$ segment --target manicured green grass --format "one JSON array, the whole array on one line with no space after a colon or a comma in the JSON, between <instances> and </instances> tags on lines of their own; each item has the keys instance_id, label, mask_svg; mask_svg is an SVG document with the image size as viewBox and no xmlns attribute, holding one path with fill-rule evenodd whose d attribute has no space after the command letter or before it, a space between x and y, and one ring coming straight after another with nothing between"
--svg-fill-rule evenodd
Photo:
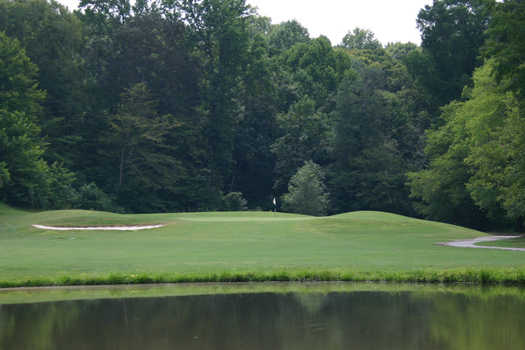
<instances>
[{"instance_id":1,"label":"manicured green grass","mask_svg":"<svg viewBox=\"0 0 525 350\"><path fill-rule=\"evenodd\" d=\"M484 246L505 247L516 248L525 248L525 236L521 236L516 238L506 240L502 240L489 242L478 243L477 245Z\"/></svg>"},{"instance_id":2,"label":"manicured green grass","mask_svg":"<svg viewBox=\"0 0 525 350\"><path fill-rule=\"evenodd\" d=\"M439 246L437 242L483 236L481 232L455 226L378 212L357 212L322 218L276 213L256 212L187 213L140 215L124 215L78 210L38 212L24 212L0 206L0 286L47 285L226 281L311 280L369 280L441 282L460 281L477 283L500 282L525 283L525 254L520 252L458 248ZM32 228L31 224L87 226L91 225L148 224L165 223L164 228L142 231L49 231Z\"/></svg>"}]
</instances>

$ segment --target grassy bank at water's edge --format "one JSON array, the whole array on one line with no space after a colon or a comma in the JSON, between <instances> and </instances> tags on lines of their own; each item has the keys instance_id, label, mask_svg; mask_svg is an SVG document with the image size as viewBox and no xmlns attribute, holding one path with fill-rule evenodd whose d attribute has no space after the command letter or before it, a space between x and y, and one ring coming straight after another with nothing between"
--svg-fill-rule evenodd
<instances>
[{"instance_id":1,"label":"grassy bank at water's edge","mask_svg":"<svg viewBox=\"0 0 525 350\"><path fill-rule=\"evenodd\" d=\"M364 292L413 293L420 295L433 294L462 294L467 296L486 299L501 296L508 296L525 300L525 289L520 287L498 286L483 287L463 284L421 284L407 283L403 284L391 283L349 283L345 282L309 283L297 283L270 282L266 283L225 283L161 284L110 286L92 286L0 289L0 305L75 300L138 298L165 297L193 295L257 294L263 293L298 294L319 294L326 295L330 293Z\"/></svg>"},{"instance_id":2,"label":"grassy bank at water's edge","mask_svg":"<svg viewBox=\"0 0 525 350\"><path fill-rule=\"evenodd\" d=\"M334 281L451 282L525 284L525 253L519 252L446 247L435 244L441 242L485 236L485 233L456 226L379 212L356 212L321 218L289 214L262 212L230 212L127 215L77 210L39 212L24 212L0 205L0 287L59 285L188 282L307 281ZM56 231L35 229L30 224L67 226L155 224L166 224L164 228L141 231Z\"/></svg>"}]
</instances>

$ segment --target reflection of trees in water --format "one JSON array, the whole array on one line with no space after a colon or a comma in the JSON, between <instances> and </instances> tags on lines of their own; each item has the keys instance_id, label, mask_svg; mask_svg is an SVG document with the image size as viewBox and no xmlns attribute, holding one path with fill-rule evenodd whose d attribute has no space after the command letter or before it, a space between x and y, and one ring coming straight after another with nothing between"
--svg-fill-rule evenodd
<instances>
[{"instance_id":1,"label":"reflection of trees in water","mask_svg":"<svg viewBox=\"0 0 525 350\"><path fill-rule=\"evenodd\" d=\"M67 334L70 329L78 320L82 313L78 303L64 302L66 303L31 304L29 308L25 308L22 306L5 306L0 305L0 349L21 349L52 350L56 349L55 337ZM12 312L13 307L16 309L23 309L23 312Z\"/></svg>"},{"instance_id":2,"label":"reflection of trees in water","mask_svg":"<svg viewBox=\"0 0 525 350\"><path fill-rule=\"evenodd\" d=\"M435 344L429 343L428 332L426 327L429 307L429 301L410 306L409 293L387 293L357 292L352 294L338 293L328 294L316 316L319 323L324 324L326 336L315 339L319 341L312 348L324 348L379 349L444 349ZM331 344L327 348L325 344Z\"/></svg>"},{"instance_id":3,"label":"reflection of trees in water","mask_svg":"<svg viewBox=\"0 0 525 350\"><path fill-rule=\"evenodd\" d=\"M484 298L476 296L441 294L433 295L434 308L430 321L431 337L446 345L446 348L461 350L480 349L525 349L525 339L523 330L525 326L525 299L511 296L492 296Z\"/></svg>"},{"instance_id":4,"label":"reflection of trees in water","mask_svg":"<svg viewBox=\"0 0 525 350\"><path fill-rule=\"evenodd\" d=\"M495 298L486 306L477 299L469 299L463 295L429 294L429 298L406 293L355 292L351 293L309 294L245 294L86 301L15 305L5 305L0 308L0 349L30 348L35 349L156 349L335 349L347 348L360 349L496 349L512 341L506 349L525 348L520 334L524 318L518 310L524 310L524 304L511 297ZM504 329L513 336L504 339L489 332L494 327Z\"/></svg>"}]
</instances>

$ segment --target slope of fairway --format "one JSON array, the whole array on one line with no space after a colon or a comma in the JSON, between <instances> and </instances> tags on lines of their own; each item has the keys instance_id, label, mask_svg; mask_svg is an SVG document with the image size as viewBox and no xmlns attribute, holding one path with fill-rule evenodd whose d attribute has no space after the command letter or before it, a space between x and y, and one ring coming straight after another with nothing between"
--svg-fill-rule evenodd
<instances>
[{"instance_id":1,"label":"slope of fairway","mask_svg":"<svg viewBox=\"0 0 525 350\"><path fill-rule=\"evenodd\" d=\"M438 242L484 236L481 232L456 226L410 218L398 215L379 212L356 212L321 218L299 215L265 212L226 212L126 215L76 210L37 212L23 212L1 205L0 210L0 281L16 281L57 280L67 278L86 280L116 274L133 276L164 275L205 275L229 273L276 273L280 271L327 271L361 273L381 272L386 273L427 270L437 271L461 268L522 268L525 264L525 254L518 252L466 249L438 246ZM66 226L166 224L162 228L144 231L78 231L70 232L33 229L32 224Z\"/></svg>"}]
</instances>

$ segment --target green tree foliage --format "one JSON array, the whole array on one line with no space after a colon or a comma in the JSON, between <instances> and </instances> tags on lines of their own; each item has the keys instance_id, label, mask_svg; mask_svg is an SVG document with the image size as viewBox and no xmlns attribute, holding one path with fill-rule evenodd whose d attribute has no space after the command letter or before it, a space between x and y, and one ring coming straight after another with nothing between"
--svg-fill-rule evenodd
<instances>
[{"instance_id":1,"label":"green tree foliage","mask_svg":"<svg viewBox=\"0 0 525 350\"><path fill-rule=\"evenodd\" d=\"M388 43L385 50L392 58L401 62L405 62L408 55L420 48L417 45L410 42L406 43L397 42L395 43Z\"/></svg>"},{"instance_id":2,"label":"green tree foliage","mask_svg":"<svg viewBox=\"0 0 525 350\"><path fill-rule=\"evenodd\" d=\"M10 176L9 171L7 167L8 166L6 162L5 161L1 161L3 162L0 162L0 190L9 182Z\"/></svg>"},{"instance_id":3,"label":"green tree foliage","mask_svg":"<svg viewBox=\"0 0 525 350\"><path fill-rule=\"evenodd\" d=\"M81 186L78 190L76 195L77 197L74 203L74 207L77 208L90 210L109 211L119 211L119 208L116 208L111 198L104 192L93 183L89 183Z\"/></svg>"},{"instance_id":4,"label":"green tree foliage","mask_svg":"<svg viewBox=\"0 0 525 350\"><path fill-rule=\"evenodd\" d=\"M260 36L266 39L272 29L271 18L258 15L259 14L255 14L248 18L248 29L250 37Z\"/></svg>"},{"instance_id":5,"label":"green tree foliage","mask_svg":"<svg viewBox=\"0 0 525 350\"><path fill-rule=\"evenodd\" d=\"M68 192L72 191L71 184L74 180L74 175L57 164L50 167L43 159L45 145L39 136L40 130L37 124L39 113L41 109L40 104L46 95L37 86L36 80L37 68L26 55L18 40L9 38L6 34L0 31L0 174L1 180L0 193L4 201L16 205L44 208L53 208L67 206L69 202L67 198Z\"/></svg>"},{"instance_id":6,"label":"green tree foliage","mask_svg":"<svg viewBox=\"0 0 525 350\"><path fill-rule=\"evenodd\" d=\"M525 126L523 108L522 72L524 31L523 5L522 1L507 1L496 4L486 33L487 39L482 51L489 60L474 75L474 88L465 90L462 101L454 101L443 109L442 117L445 123L442 127L429 132L426 152L431 161L428 169L409 175L412 195L421 201L418 208L423 214L437 219L477 226L500 226L510 219L516 223L518 228L523 225L525 192L523 151Z\"/></svg>"},{"instance_id":7,"label":"green tree foliage","mask_svg":"<svg viewBox=\"0 0 525 350\"><path fill-rule=\"evenodd\" d=\"M342 39L342 46L347 49L354 50L370 50L374 51L377 50L382 49L382 44L375 38L375 34L369 30L356 27L353 31L349 31Z\"/></svg>"},{"instance_id":8,"label":"green tree foliage","mask_svg":"<svg viewBox=\"0 0 525 350\"><path fill-rule=\"evenodd\" d=\"M470 133L470 147L469 154L465 161L466 165L472 170L472 176L467 184L467 189L478 206L486 211L492 219L497 218L505 213L510 218L516 222L518 226L522 224L525 217L525 181L523 180L525 159L523 155L525 120L522 111L520 117L520 104L514 93L510 92L512 83L507 80L498 83L494 80L493 73L494 61L490 61L474 75L476 85L469 99L463 106L464 113L469 113L470 120L468 120L467 127Z\"/></svg>"},{"instance_id":9,"label":"green tree foliage","mask_svg":"<svg viewBox=\"0 0 525 350\"><path fill-rule=\"evenodd\" d=\"M82 80L83 75L81 54L83 38L81 23L76 17L55 1L38 0L20 1L0 0L0 30L5 31L8 36L18 39L32 62L38 66L39 70L35 78L38 79L39 87L46 92L47 98L40 103L43 109L39 116L39 124L48 144L48 148L45 154L45 158L51 161L59 161L70 167L74 165L76 155L72 151L79 143L81 139L79 131L84 110L84 90Z\"/></svg>"},{"instance_id":10,"label":"green tree foliage","mask_svg":"<svg viewBox=\"0 0 525 350\"><path fill-rule=\"evenodd\" d=\"M132 16L132 7L129 0L81 0L79 6L79 7L83 9L88 16L93 17L98 17L100 23L123 23ZM137 1L138 6L147 4L143 1Z\"/></svg>"},{"instance_id":11,"label":"green tree foliage","mask_svg":"<svg viewBox=\"0 0 525 350\"><path fill-rule=\"evenodd\" d=\"M497 3L487 33L488 39L483 49L484 56L494 58L494 65L499 79L506 78L510 79L511 88L519 94L521 99L525 98L525 25L525 2L518 0L507 0L502 3Z\"/></svg>"},{"instance_id":12,"label":"green tree foliage","mask_svg":"<svg viewBox=\"0 0 525 350\"><path fill-rule=\"evenodd\" d=\"M523 142L523 132L517 130L524 125L519 116L517 102L512 93L508 92L507 84L498 84L493 76L493 62L490 61L474 73L474 89L465 91L466 102L454 101L443 109L443 117L446 122L442 127L428 133L426 152L431 161L429 168L409 175L412 195L422 201L419 208L423 214L436 219L472 225L489 225L486 217L494 224L504 223L505 214L513 220L521 220L524 212L516 209L522 207L523 182L518 175L523 158L519 150Z\"/></svg>"},{"instance_id":13,"label":"green tree foliage","mask_svg":"<svg viewBox=\"0 0 525 350\"><path fill-rule=\"evenodd\" d=\"M515 105L512 110L508 111L509 115L505 125L502 131L501 140L507 147L507 156L509 160L505 167L505 175L501 193L498 199L502 204L508 216L516 221L516 228L523 231L525 216L525 156L523 151L525 148L525 119L522 107Z\"/></svg>"},{"instance_id":14,"label":"green tree foliage","mask_svg":"<svg viewBox=\"0 0 525 350\"><path fill-rule=\"evenodd\" d=\"M414 51L409 55L407 63L411 71L427 93L427 98L431 100L431 113L436 114L438 107L460 97L463 87L470 83L472 71L482 63L479 58L481 48L485 39L484 33L487 28L490 16L490 10L495 0L435 0L432 5L427 5L418 15L417 24L421 32L423 51Z\"/></svg>"},{"instance_id":15,"label":"green tree foliage","mask_svg":"<svg viewBox=\"0 0 525 350\"><path fill-rule=\"evenodd\" d=\"M386 68L378 64L361 67L356 75L349 75L342 84L337 99L334 148L335 161L330 172L330 188L333 198L333 205L336 212L360 209L369 209L407 212L409 206L404 185L404 172L413 162L408 161L408 155L417 153L410 147L403 149L402 141L405 135L410 136L409 130L414 130L414 125L403 112L403 96L390 91L386 83L388 81ZM404 151L407 155L405 159Z\"/></svg>"},{"instance_id":16,"label":"green tree foliage","mask_svg":"<svg viewBox=\"0 0 525 350\"><path fill-rule=\"evenodd\" d=\"M190 52L192 48L188 38L189 34L188 30L179 19L168 17L157 8L144 5L141 13L128 18L124 23L118 22L100 34L97 30L96 25L87 14L82 17L91 33L89 44L86 48L86 55L90 60L89 70L95 84L104 87L96 96L102 108L111 109L118 103L123 86L127 87L142 82L146 82L151 90L159 99L159 108L162 112L177 115L191 114L191 111L199 106L198 87L200 65L197 60ZM98 17L104 17L104 12L95 12Z\"/></svg>"},{"instance_id":17,"label":"green tree foliage","mask_svg":"<svg viewBox=\"0 0 525 350\"><path fill-rule=\"evenodd\" d=\"M77 163L78 171L86 182L94 181L102 188L111 193L116 190L115 171L109 172L115 166L106 156L107 142L101 142L100 134L111 140L108 116L115 115L121 106L121 94L123 90L144 82L155 102L155 112L159 115L170 114L180 127L170 129L163 137L165 145L170 145L169 155L185 168L178 167L170 180L176 175L177 181L166 191L149 192L155 206L164 210L197 210L218 207L220 203L220 189L211 185L210 154L206 132L210 114L205 108L206 98L205 89L208 83L203 67L206 56L200 49L200 40L180 18L176 4L166 2L161 8L157 2L148 1L138 2L129 7L112 2L95 2L84 1L85 13L79 14L88 33L88 41L85 49L90 93L82 130L85 141L79 148L84 155ZM133 198L133 194L144 190L139 183L127 183L126 192ZM217 204L212 206L209 202L211 197ZM125 195L120 202L125 202Z\"/></svg>"},{"instance_id":18,"label":"green tree foliage","mask_svg":"<svg viewBox=\"0 0 525 350\"><path fill-rule=\"evenodd\" d=\"M38 69L26 55L18 40L9 38L5 33L0 32L0 111L2 115L0 119L0 126L3 184L8 186L7 191L11 187L24 187L26 196L29 183L39 176L36 169L38 164L43 167L41 157L43 153L43 143L38 136L40 131L37 125L38 115L41 110L40 103L45 99L45 93L38 89L35 79Z\"/></svg>"},{"instance_id":19,"label":"green tree foliage","mask_svg":"<svg viewBox=\"0 0 525 350\"><path fill-rule=\"evenodd\" d=\"M445 125L438 129L428 133L427 144L425 151L430 161L429 168L418 172L409 174L409 181L412 198L422 201L416 204L416 209L427 218L438 220L479 227L487 224L485 216L474 203L465 186L470 177L470 172L465 166L464 161L468 154L468 148L464 141L466 137L464 128L464 124L457 125L447 121L452 118L458 102L454 102L444 108L441 116L445 121Z\"/></svg>"},{"instance_id":20,"label":"green tree foliage","mask_svg":"<svg viewBox=\"0 0 525 350\"><path fill-rule=\"evenodd\" d=\"M289 49L293 46L300 43L307 43L310 39L308 30L295 20L291 20L272 26L271 27L268 37L269 46L271 55L277 55Z\"/></svg>"},{"instance_id":21,"label":"green tree foliage","mask_svg":"<svg viewBox=\"0 0 525 350\"><path fill-rule=\"evenodd\" d=\"M110 116L110 131L104 138L108 141L110 151L110 164L114 164L113 168L115 175L111 177L116 179L116 192L119 196L120 201L127 202L150 197L150 205L157 204L161 210L165 204L158 203L152 195L157 191L176 192L177 179L181 166L171 154L171 148L166 142L166 136L172 129L182 126L170 115L157 115L157 101L153 99L149 90L144 83L139 83L126 90L121 97L121 102L116 114ZM142 209L137 205L136 209Z\"/></svg>"},{"instance_id":22,"label":"green tree foliage","mask_svg":"<svg viewBox=\"0 0 525 350\"><path fill-rule=\"evenodd\" d=\"M279 125L282 130L282 136L278 137L270 148L276 157L275 174L275 181L274 188L277 193L284 193L291 177L306 160L323 161L328 157L329 137L330 128L328 122L327 115L316 111L315 106L315 102L307 97L304 97L290 108L288 113L278 115L277 120Z\"/></svg>"},{"instance_id":23,"label":"green tree foliage","mask_svg":"<svg viewBox=\"0 0 525 350\"><path fill-rule=\"evenodd\" d=\"M275 158L274 189L277 195L284 193L290 178L305 161L311 160L323 165L329 162L330 145L332 136L330 114L334 109L337 90L345 72L349 70L352 64L351 58L343 51L334 49L327 38L321 37L305 43L299 43L283 53L276 61L282 69L280 77L284 79L278 83L281 101L280 108L281 112L276 119L279 129L271 148Z\"/></svg>"},{"instance_id":24,"label":"green tree foliage","mask_svg":"<svg viewBox=\"0 0 525 350\"><path fill-rule=\"evenodd\" d=\"M10 111L2 108L0 111L0 145L2 164L2 184L3 182L2 194L3 200L16 205L28 205L40 206L37 200L33 198L34 188L42 187L45 183L44 178L47 164L41 159L43 152L43 144L39 137L39 129L34 123L32 119L22 112L14 111ZM5 38L0 37L0 40L5 40Z\"/></svg>"},{"instance_id":25,"label":"green tree foliage","mask_svg":"<svg viewBox=\"0 0 525 350\"><path fill-rule=\"evenodd\" d=\"M21 46L18 40L12 39L0 31L1 47L2 52L0 70L0 108L7 111L16 111L25 114L28 119L34 123L38 121L41 113L41 104L45 98L45 92L39 89L36 79L38 72L37 66L32 63Z\"/></svg>"},{"instance_id":26,"label":"green tree foliage","mask_svg":"<svg viewBox=\"0 0 525 350\"><path fill-rule=\"evenodd\" d=\"M319 165L311 161L306 161L303 166L299 168L295 174L290 180L288 187L288 192L282 197L284 210L291 212L317 216L326 215L329 203L329 197L324 184L324 173Z\"/></svg>"},{"instance_id":27,"label":"green tree foliage","mask_svg":"<svg viewBox=\"0 0 525 350\"><path fill-rule=\"evenodd\" d=\"M306 43L298 44L293 47L281 55L279 61L286 69L290 73L290 78L295 87L296 93L299 98L307 96L316 102L316 108L320 108L328 104L333 103L333 97L344 74L351 66L350 58L344 52L333 49L329 40L322 36Z\"/></svg>"},{"instance_id":28,"label":"green tree foliage","mask_svg":"<svg viewBox=\"0 0 525 350\"><path fill-rule=\"evenodd\" d=\"M243 211L248 209L247 205L247 201L244 198L242 193L240 192L231 192L223 196L223 205L222 209L226 211Z\"/></svg>"},{"instance_id":29,"label":"green tree foliage","mask_svg":"<svg viewBox=\"0 0 525 350\"><path fill-rule=\"evenodd\" d=\"M250 47L247 58L247 63L243 78L243 87L240 97L244 107L235 137L234 154L234 167L229 190L242 192L252 207L267 207L271 204L269 198L272 192L273 180L274 156L269 148L275 140L277 129L276 117L278 110L278 98L276 84L272 79L273 75L271 63L266 42L262 36L257 35L251 39Z\"/></svg>"},{"instance_id":30,"label":"green tree foliage","mask_svg":"<svg viewBox=\"0 0 525 350\"><path fill-rule=\"evenodd\" d=\"M178 7L183 18L190 26L191 32L203 52L203 65L206 70L206 86L204 90L204 107L209 114L209 118L205 131L209 146L211 183L220 190L231 179L232 173L234 140L238 122L240 118L241 107L237 97L240 92L242 74L245 69L249 44L248 16L250 11L244 0L178 0L174 2Z\"/></svg>"},{"instance_id":31,"label":"green tree foliage","mask_svg":"<svg viewBox=\"0 0 525 350\"><path fill-rule=\"evenodd\" d=\"M281 133L272 146L272 150L276 156L275 189L276 193L283 193L290 178L302 163L310 159L329 168L329 180L333 209L338 212L346 210L363 209L391 210L405 213L410 212L410 204L405 186L405 172L409 169L416 169L422 162L422 135L417 92L404 65L390 56L379 45L375 51L365 48L343 49L332 49L323 37L304 44L299 44L282 54L283 65L290 73L289 78L293 83L298 101L277 118Z\"/></svg>"}]
</instances>

